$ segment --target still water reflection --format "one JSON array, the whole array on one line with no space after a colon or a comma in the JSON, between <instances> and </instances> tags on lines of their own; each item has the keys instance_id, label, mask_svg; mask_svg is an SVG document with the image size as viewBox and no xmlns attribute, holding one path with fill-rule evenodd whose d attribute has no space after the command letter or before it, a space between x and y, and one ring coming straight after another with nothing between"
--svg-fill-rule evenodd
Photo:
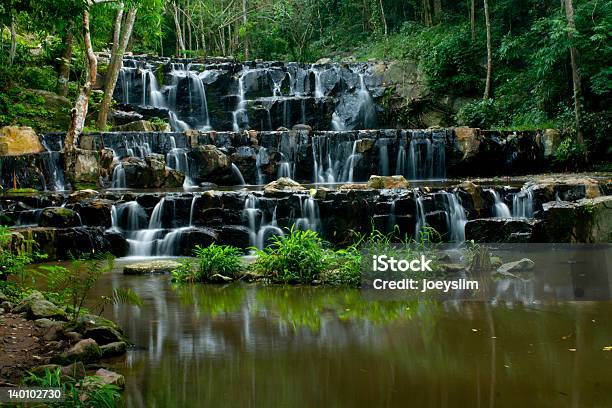
<instances>
[{"instance_id":1,"label":"still water reflection","mask_svg":"<svg viewBox=\"0 0 612 408\"><path fill-rule=\"evenodd\" d=\"M130 287L140 295L144 303L142 308L120 304L105 313L121 325L137 347L115 363L113 367L127 377L126 399L129 407L347 407L356 406L379 407L403 406L426 407L567 407L612 406L612 352L603 351L603 347L612 345L612 302L576 302L530 306L501 304L494 306L482 302L410 303L366 301L358 290L237 284L226 286L174 286L167 276L127 276L114 272L103 277L96 290L105 295L111 287Z\"/></svg>"}]
</instances>

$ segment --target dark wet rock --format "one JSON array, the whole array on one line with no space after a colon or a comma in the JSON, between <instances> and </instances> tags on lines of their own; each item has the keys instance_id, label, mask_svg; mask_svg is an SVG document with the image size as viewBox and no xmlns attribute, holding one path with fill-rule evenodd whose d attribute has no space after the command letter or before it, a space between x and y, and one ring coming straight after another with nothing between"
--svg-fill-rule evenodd
<instances>
[{"instance_id":1,"label":"dark wet rock","mask_svg":"<svg viewBox=\"0 0 612 408\"><path fill-rule=\"evenodd\" d=\"M67 364L79 361L86 363L91 363L99 360L102 356L102 354L99 346L94 339L88 338L80 341L64 353L55 356L51 358L51 363L62 364Z\"/></svg>"},{"instance_id":2,"label":"dark wet rock","mask_svg":"<svg viewBox=\"0 0 612 408\"><path fill-rule=\"evenodd\" d=\"M604 196L591 199L582 199L577 202L554 201L544 204L543 209L544 228L548 242L560 242L607 243L612 242L612 196Z\"/></svg>"},{"instance_id":3,"label":"dark wet rock","mask_svg":"<svg viewBox=\"0 0 612 408\"><path fill-rule=\"evenodd\" d=\"M126 339L119 330L111 326L95 326L97 327L86 328L82 333L83 337L86 338L94 339L98 345L105 345L110 343L126 341Z\"/></svg>"},{"instance_id":4,"label":"dark wet rock","mask_svg":"<svg viewBox=\"0 0 612 408\"><path fill-rule=\"evenodd\" d=\"M199 183L204 181L217 183L222 185L235 184L232 182L233 176L231 169L231 164L228 156L216 147L212 145L198 146L189 152L190 163L192 164L190 169L191 175L195 181Z\"/></svg>"},{"instance_id":5,"label":"dark wet rock","mask_svg":"<svg viewBox=\"0 0 612 408\"><path fill-rule=\"evenodd\" d=\"M122 165L124 169L126 178L126 183L129 187L140 188L152 188L173 187L182 186L184 179L184 175L166 167L165 159L163 155L157 154L152 154L143 159L135 157L130 157L122 160Z\"/></svg>"},{"instance_id":6,"label":"dark wet rock","mask_svg":"<svg viewBox=\"0 0 612 408\"><path fill-rule=\"evenodd\" d=\"M83 225L93 226L110 227L111 225L111 210L114 202L106 199L92 199L80 202L72 208L77 211L80 216Z\"/></svg>"},{"instance_id":7,"label":"dark wet rock","mask_svg":"<svg viewBox=\"0 0 612 408\"><path fill-rule=\"evenodd\" d=\"M143 262L137 263L124 266L123 273L127 275L159 274L165 274L169 273L180 265L178 262L170 260L155 260L157 261Z\"/></svg>"},{"instance_id":8,"label":"dark wet rock","mask_svg":"<svg viewBox=\"0 0 612 408\"><path fill-rule=\"evenodd\" d=\"M52 227L63 228L76 227L81 225L81 220L78 213L70 209L62 207L53 207L49 208L45 208L41 213L39 219L39 225L42 227Z\"/></svg>"},{"instance_id":9,"label":"dark wet rock","mask_svg":"<svg viewBox=\"0 0 612 408\"><path fill-rule=\"evenodd\" d=\"M114 342L101 346L102 358L107 358L122 355L126 353L127 349L127 342Z\"/></svg>"},{"instance_id":10,"label":"dark wet rock","mask_svg":"<svg viewBox=\"0 0 612 408\"><path fill-rule=\"evenodd\" d=\"M542 229L542 221L533 219L514 219L492 218L478 219L468 221L465 227L465 232L466 240L472 240L483 243L510 242L542 242L541 227Z\"/></svg>"},{"instance_id":11,"label":"dark wet rock","mask_svg":"<svg viewBox=\"0 0 612 408\"><path fill-rule=\"evenodd\" d=\"M115 126L126 125L126 124L141 120L143 119L143 115L139 113L135 112L129 112L118 110L112 110L109 115L109 119Z\"/></svg>"},{"instance_id":12,"label":"dark wet rock","mask_svg":"<svg viewBox=\"0 0 612 408\"><path fill-rule=\"evenodd\" d=\"M217 229L219 243L225 245L231 245L240 248L248 248L250 245L250 239L249 230L247 227L240 225L224 225Z\"/></svg>"}]
</instances>

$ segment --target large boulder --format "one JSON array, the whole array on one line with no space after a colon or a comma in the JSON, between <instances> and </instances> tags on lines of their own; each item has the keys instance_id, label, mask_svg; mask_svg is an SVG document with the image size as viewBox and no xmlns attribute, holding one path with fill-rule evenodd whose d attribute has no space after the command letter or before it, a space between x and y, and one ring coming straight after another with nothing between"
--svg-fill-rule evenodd
<instances>
[{"instance_id":1,"label":"large boulder","mask_svg":"<svg viewBox=\"0 0 612 408\"><path fill-rule=\"evenodd\" d=\"M462 154L462 160L467 161L473 159L478 155L482 138L480 135L480 130L475 128L462 127L458 127L453 129L455 136L455 141L456 147Z\"/></svg>"},{"instance_id":2,"label":"large boulder","mask_svg":"<svg viewBox=\"0 0 612 408\"><path fill-rule=\"evenodd\" d=\"M78 342L74 346L64 353L54 356L51 360L52 363L62 364L67 364L79 361L86 363L92 363L97 361L103 356L99 346L94 339L88 338Z\"/></svg>"},{"instance_id":3,"label":"large boulder","mask_svg":"<svg viewBox=\"0 0 612 408\"><path fill-rule=\"evenodd\" d=\"M582 199L576 202L555 201L543 204L544 229L549 242L592 243L612 243L612 196L603 196L591 199Z\"/></svg>"},{"instance_id":4,"label":"large boulder","mask_svg":"<svg viewBox=\"0 0 612 408\"><path fill-rule=\"evenodd\" d=\"M19 304L13 308L12 313L25 313L29 319L33 320L40 319L65 319L66 316L65 311L54 304L44 299L43 295L39 291L34 291L28 296L21 300Z\"/></svg>"},{"instance_id":5,"label":"large boulder","mask_svg":"<svg viewBox=\"0 0 612 408\"><path fill-rule=\"evenodd\" d=\"M79 214L84 225L94 226L111 227L111 214L113 202L107 199L95 198L95 199L87 200L77 203L74 208Z\"/></svg>"},{"instance_id":6,"label":"large boulder","mask_svg":"<svg viewBox=\"0 0 612 408\"><path fill-rule=\"evenodd\" d=\"M37 135L33 129L29 127L7 126L0 128L0 156L15 156L40 153L45 150L40 141Z\"/></svg>"},{"instance_id":7,"label":"large boulder","mask_svg":"<svg viewBox=\"0 0 612 408\"><path fill-rule=\"evenodd\" d=\"M70 209L63 207L50 207L44 209L41 213L39 219L39 225L42 227L47 227L66 228L81 226L81 220L78 213Z\"/></svg>"},{"instance_id":8,"label":"large boulder","mask_svg":"<svg viewBox=\"0 0 612 408\"><path fill-rule=\"evenodd\" d=\"M231 169L231 163L227 155L213 145L201 145L193 149L188 153L191 160L191 167L190 169L191 175L198 183L205 182L213 182L219 184L234 184L233 175Z\"/></svg>"},{"instance_id":9,"label":"large boulder","mask_svg":"<svg viewBox=\"0 0 612 408\"><path fill-rule=\"evenodd\" d=\"M163 155L157 154L152 154L143 159L136 157L129 157L122 160L122 165L125 172L126 183L129 187L140 188L150 188L173 187L182 186L184 179L184 174L170 169L166 167L165 159Z\"/></svg>"},{"instance_id":10,"label":"large boulder","mask_svg":"<svg viewBox=\"0 0 612 408\"><path fill-rule=\"evenodd\" d=\"M402 175L388 176L382 176L372 175L368 181L367 186L368 188L377 189L405 189L409 188L410 184Z\"/></svg>"},{"instance_id":11,"label":"large boulder","mask_svg":"<svg viewBox=\"0 0 612 408\"><path fill-rule=\"evenodd\" d=\"M95 150L90 150L76 149L66 154L65 153L66 167L66 172L69 179L74 183L78 183L97 184L101 175L100 160L100 152Z\"/></svg>"},{"instance_id":12,"label":"large boulder","mask_svg":"<svg viewBox=\"0 0 612 408\"><path fill-rule=\"evenodd\" d=\"M264 191L266 195L273 195L277 193L296 191L302 191L306 188L297 182L289 178L285 177L282 177L264 186Z\"/></svg>"},{"instance_id":13,"label":"large boulder","mask_svg":"<svg viewBox=\"0 0 612 408\"><path fill-rule=\"evenodd\" d=\"M169 273L180 265L178 262L170 260L155 260L157 261L143 262L126 265L123 269L123 273L127 275L161 274L165 274Z\"/></svg>"}]
</instances>

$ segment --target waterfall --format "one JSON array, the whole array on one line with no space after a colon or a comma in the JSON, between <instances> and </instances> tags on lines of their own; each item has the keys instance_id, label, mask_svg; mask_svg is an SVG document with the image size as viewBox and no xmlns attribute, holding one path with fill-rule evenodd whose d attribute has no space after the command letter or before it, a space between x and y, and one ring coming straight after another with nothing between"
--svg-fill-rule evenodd
<instances>
[{"instance_id":1,"label":"waterfall","mask_svg":"<svg viewBox=\"0 0 612 408\"><path fill-rule=\"evenodd\" d=\"M348 177L346 177L346 180L351 184L354 180L354 169L357 162L360 158L361 156L357 154L356 150L358 141L356 139L353 143L352 150L350 155L347 160L347 164L345 168L345 172L348 171Z\"/></svg>"},{"instance_id":2,"label":"waterfall","mask_svg":"<svg viewBox=\"0 0 612 408\"><path fill-rule=\"evenodd\" d=\"M395 140L387 138L382 138L377 140L378 152L379 165L378 167L379 175L386 176L390 175L389 168L389 161L388 146Z\"/></svg>"},{"instance_id":3,"label":"waterfall","mask_svg":"<svg viewBox=\"0 0 612 408\"><path fill-rule=\"evenodd\" d=\"M246 110L245 89L244 81L244 77L248 71L248 67L245 66L239 74L238 81L238 99L237 104L235 109L232 113L233 121L232 127L234 132L239 132L241 128L240 124L248 124L248 118Z\"/></svg>"},{"instance_id":4,"label":"waterfall","mask_svg":"<svg viewBox=\"0 0 612 408\"><path fill-rule=\"evenodd\" d=\"M159 90L158 83L156 78L154 74L151 70L145 70L148 80L149 104L155 107L165 107L165 103L163 95Z\"/></svg>"},{"instance_id":5,"label":"waterfall","mask_svg":"<svg viewBox=\"0 0 612 408\"><path fill-rule=\"evenodd\" d=\"M53 151L48 145L44 135L41 138L41 143L46 150L40 154L41 159L45 172L49 179L45 184L46 187L50 187L55 191L62 191L66 190L63 167L61 165L61 153L58 151Z\"/></svg>"},{"instance_id":6,"label":"waterfall","mask_svg":"<svg viewBox=\"0 0 612 408\"><path fill-rule=\"evenodd\" d=\"M255 196L251 194L246 198L244 207L243 214L247 221L249 232L249 238L250 246L260 249L263 249L270 235L277 235L284 236L283 231L278 227L276 217L276 207L274 208L271 221L267 223L263 212L260 207L260 200Z\"/></svg>"},{"instance_id":7,"label":"waterfall","mask_svg":"<svg viewBox=\"0 0 612 408\"><path fill-rule=\"evenodd\" d=\"M199 114L202 125L201 130L206 130L210 129L210 120L208 111L208 107L205 88L202 78L202 74L194 73L190 71L190 65L187 68L189 78L193 87L189 89L194 88L196 95L196 100L199 104L200 110Z\"/></svg>"},{"instance_id":8,"label":"waterfall","mask_svg":"<svg viewBox=\"0 0 612 408\"><path fill-rule=\"evenodd\" d=\"M534 210L533 209L533 193L530 187L526 187L528 188L523 187L520 192L514 194L512 208L512 216L518 218L532 218Z\"/></svg>"},{"instance_id":9,"label":"waterfall","mask_svg":"<svg viewBox=\"0 0 612 408\"><path fill-rule=\"evenodd\" d=\"M376 128L376 108L372 98L369 92L365 83L364 74L360 72L359 76L360 84L360 88L358 93L359 105L359 114L362 125L362 128L367 129Z\"/></svg>"},{"instance_id":10,"label":"waterfall","mask_svg":"<svg viewBox=\"0 0 612 408\"><path fill-rule=\"evenodd\" d=\"M396 201L395 199L391 201L388 219L387 222L387 228L388 232L394 232L396 224Z\"/></svg>"},{"instance_id":11,"label":"waterfall","mask_svg":"<svg viewBox=\"0 0 612 408\"><path fill-rule=\"evenodd\" d=\"M183 132L190 129L189 125L185 122L179 119L175 112L173 111L169 111L169 114L170 124L173 131Z\"/></svg>"},{"instance_id":12,"label":"waterfall","mask_svg":"<svg viewBox=\"0 0 612 408\"><path fill-rule=\"evenodd\" d=\"M313 65L311 68L311 72L313 72L315 79L315 98L320 99L325 97L325 93L323 87L323 85L321 79L321 71L317 69Z\"/></svg>"},{"instance_id":13,"label":"waterfall","mask_svg":"<svg viewBox=\"0 0 612 408\"><path fill-rule=\"evenodd\" d=\"M193 187L193 182L191 179L189 170L188 149L176 147L176 141L174 136L169 136L170 144L171 148L166 155L167 166L171 168L184 174L185 176L183 187Z\"/></svg>"},{"instance_id":14,"label":"waterfall","mask_svg":"<svg viewBox=\"0 0 612 408\"><path fill-rule=\"evenodd\" d=\"M195 195L194 193L194 196L193 196L190 208L189 225L189 226L193 226L193 223L195 211L195 206L197 201L200 197L200 195Z\"/></svg>"},{"instance_id":15,"label":"waterfall","mask_svg":"<svg viewBox=\"0 0 612 408\"><path fill-rule=\"evenodd\" d=\"M423 198L419 190L415 188L414 192L415 196L416 212L416 216L415 231L414 236L416 241L419 242L422 237L422 230L427 224L424 208Z\"/></svg>"},{"instance_id":16,"label":"waterfall","mask_svg":"<svg viewBox=\"0 0 612 408\"><path fill-rule=\"evenodd\" d=\"M447 219L447 223L451 242L461 243L465 241L465 226L467 222L466 213L464 207L461 205L460 200L455 193L442 192L443 196L445 199L445 208Z\"/></svg>"},{"instance_id":17,"label":"waterfall","mask_svg":"<svg viewBox=\"0 0 612 408\"><path fill-rule=\"evenodd\" d=\"M234 176L238 181L240 185L244 185L246 184L241 172L239 168L233 163L232 162L231 166Z\"/></svg>"},{"instance_id":18,"label":"waterfall","mask_svg":"<svg viewBox=\"0 0 612 408\"><path fill-rule=\"evenodd\" d=\"M486 190L488 192L492 195L494 202L493 210L492 212L494 217L505 218L511 218L510 210L506 204L502 201L500 196L497 191L491 188Z\"/></svg>"},{"instance_id":19,"label":"waterfall","mask_svg":"<svg viewBox=\"0 0 612 408\"><path fill-rule=\"evenodd\" d=\"M118 163L113 170L112 181L112 188L117 189L127 188L125 170L122 163Z\"/></svg>"},{"instance_id":20,"label":"waterfall","mask_svg":"<svg viewBox=\"0 0 612 408\"><path fill-rule=\"evenodd\" d=\"M316 200L312 197L300 196L300 217L295 220L295 224L296 228L303 230L310 230L320 232L320 216L318 204Z\"/></svg>"}]
</instances>

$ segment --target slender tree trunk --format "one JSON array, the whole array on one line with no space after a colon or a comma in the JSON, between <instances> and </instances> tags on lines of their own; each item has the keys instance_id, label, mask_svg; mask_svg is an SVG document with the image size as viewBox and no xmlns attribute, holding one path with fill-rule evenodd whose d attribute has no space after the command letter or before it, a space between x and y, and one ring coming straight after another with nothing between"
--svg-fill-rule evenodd
<instances>
[{"instance_id":1,"label":"slender tree trunk","mask_svg":"<svg viewBox=\"0 0 612 408\"><path fill-rule=\"evenodd\" d=\"M9 65L12 66L16 55L16 44L17 40L16 27L15 17L11 16L10 34L11 36L11 45L9 57Z\"/></svg>"},{"instance_id":2,"label":"slender tree trunk","mask_svg":"<svg viewBox=\"0 0 612 408\"><path fill-rule=\"evenodd\" d=\"M176 1L173 1L173 5L174 11L173 15L176 28L176 34L179 47L180 51L180 53L184 58L185 54L185 44L183 38L179 16L179 10L177 6Z\"/></svg>"},{"instance_id":3,"label":"slender tree trunk","mask_svg":"<svg viewBox=\"0 0 612 408\"><path fill-rule=\"evenodd\" d=\"M383 5L383 0L379 0L381 15L383 26L384 32L384 36L387 37L388 35L388 27L385 15L385 13Z\"/></svg>"},{"instance_id":4,"label":"slender tree trunk","mask_svg":"<svg viewBox=\"0 0 612 408\"><path fill-rule=\"evenodd\" d=\"M471 0L470 17L471 29L472 41L474 42L476 38L475 21L475 0Z\"/></svg>"},{"instance_id":5,"label":"slender tree trunk","mask_svg":"<svg viewBox=\"0 0 612 408\"><path fill-rule=\"evenodd\" d=\"M575 110L575 118L577 134L577 141L582 144L584 141L584 136L581 125L582 121L582 94L581 77L578 65L578 57L579 59L578 51L572 43L573 37L576 30L574 18L573 0L565 0L565 8L567 21L570 29L568 34L570 41L570 59L572 72L574 104Z\"/></svg>"},{"instance_id":6,"label":"slender tree trunk","mask_svg":"<svg viewBox=\"0 0 612 408\"><path fill-rule=\"evenodd\" d=\"M440 20L440 15L442 10L441 1L442 0L434 0L433 5L433 13L435 22L438 23Z\"/></svg>"},{"instance_id":7,"label":"slender tree trunk","mask_svg":"<svg viewBox=\"0 0 612 408\"><path fill-rule=\"evenodd\" d=\"M92 47L89 18L90 20L89 10L86 8L83 12L83 35L88 65L85 71L85 81L77 98L71 113L71 122L65 140L65 151L71 151L75 150L79 136L83 130L88 109L88 104L89 96L96 80L97 72L97 59Z\"/></svg>"},{"instance_id":8,"label":"slender tree trunk","mask_svg":"<svg viewBox=\"0 0 612 408\"><path fill-rule=\"evenodd\" d=\"M492 76L492 48L491 31L490 22L489 7L488 0L484 0L484 8L486 31L487 60L487 66L486 83L483 98L487 99L491 98Z\"/></svg>"},{"instance_id":9,"label":"slender tree trunk","mask_svg":"<svg viewBox=\"0 0 612 408\"><path fill-rule=\"evenodd\" d=\"M107 73L103 100L100 105L97 121L97 128L103 131L106 127L109 112L120 69L121 69L123 57L127 48L132 32L137 12L137 8L130 8L123 24L120 23L119 31L121 32L121 37L115 53L111 59L112 62ZM115 49L114 44L112 49Z\"/></svg>"},{"instance_id":10,"label":"slender tree trunk","mask_svg":"<svg viewBox=\"0 0 612 408\"><path fill-rule=\"evenodd\" d=\"M70 21L66 32L66 36L64 40L64 47L61 58L58 73L58 77L56 89L57 93L61 96L66 96L68 92L68 85L70 73L73 45L73 38L74 22Z\"/></svg>"},{"instance_id":11,"label":"slender tree trunk","mask_svg":"<svg viewBox=\"0 0 612 408\"><path fill-rule=\"evenodd\" d=\"M245 30L244 45L244 56L245 60L249 60L250 58L250 43L249 34L247 26L247 2L246 0L242 0L242 15L243 25Z\"/></svg>"}]
</instances>

